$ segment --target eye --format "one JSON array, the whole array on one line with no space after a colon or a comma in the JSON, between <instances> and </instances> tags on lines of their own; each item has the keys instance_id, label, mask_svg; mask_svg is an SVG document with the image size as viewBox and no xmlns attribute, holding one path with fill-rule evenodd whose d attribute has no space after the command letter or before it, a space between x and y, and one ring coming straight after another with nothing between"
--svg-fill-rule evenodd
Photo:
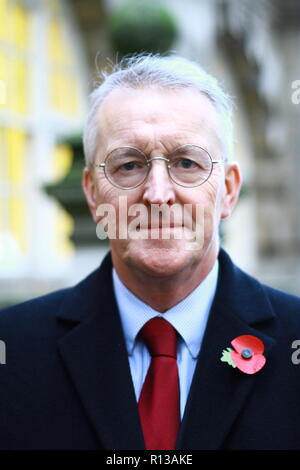
<instances>
[{"instance_id":1,"label":"eye","mask_svg":"<svg viewBox=\"0 0 300 470\"><path fill-rule=\"evenodd\" d=\"M175 164L175 166L176 166L183 169L188 169L197 168L199 165L195 162L192 160L185 158L181 158L180 160L179 158Z\"/></svg>"},{"instance_id":2,"label":"eye","mask_svg":"<svg viewBox=\"0 0 300 470\"><path fill-rule=\"evenodd\" d=\"M119 167L119 169L127 171L131 171L139 167L140 166L136 163L138 162L131 161L126 163L125 163Z\"/></svg>"},{"instance_id":3,"label":"eye","mask_svg":"<svg viewBox=\"0 0 300 470\"><path fill-rule=\"evenodd\" d=\"M116 165L114 171L115 172L119 172L121 173L130 175L135 174L139 172L144 169L145 165L145 162L140 160L141 159L133 158L126 158L116 162L115 161Z\"/></svg>"}]
</instances>

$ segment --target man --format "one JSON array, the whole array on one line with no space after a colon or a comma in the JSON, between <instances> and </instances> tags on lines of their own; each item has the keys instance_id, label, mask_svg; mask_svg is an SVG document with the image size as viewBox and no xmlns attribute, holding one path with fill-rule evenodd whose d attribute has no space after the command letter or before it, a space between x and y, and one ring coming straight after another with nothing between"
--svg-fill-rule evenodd
<instances>
[{"instance_id":1,"label":"man","mask_svg":"<svg viewBox=\"0 0 300 470\"><path fill-rule=\"evenodd\" d=\"M300 336L300 299L265 286L238 269L219 245L218 229L220 220L230 216L238 198L241 182L240 166L231 160L231 103L215 80L197 65L179 57L164 58L150 55L126 60L94 91L84 138L86 161L82 186L95 223L105 222L110 236L110 253L96 271L78 285L8 309L0 313L0 331L7 348L7 363L0 366L0 412L1 424L0 447L4 449L108 449L120 450L219 449L295 449L300 447L299 413L300 370L292 361L292 342ZM128 210L120 218L124 201Z\"/></svg>"}]
</instances>

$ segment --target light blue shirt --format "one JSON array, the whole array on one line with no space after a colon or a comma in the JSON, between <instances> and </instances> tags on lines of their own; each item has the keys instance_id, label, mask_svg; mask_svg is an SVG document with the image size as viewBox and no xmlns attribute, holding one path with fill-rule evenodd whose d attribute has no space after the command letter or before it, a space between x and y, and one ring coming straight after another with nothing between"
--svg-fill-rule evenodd
<instances>
[{"instance_id":1,"label":"light blue shirt","mask_svg":"<svg viewBox=\"0 0 300 470\"><path fill-rule=\"evenodd\" d=\"M210 310L215 294L218 275L218 260L212 270L199 286L184 299L176 305L162 314L158 312L142 301L126 288L119 278L114 268L113 271L113 280L114 290L119 310L127 347L129 362L136 398L138 400L147 371L151 361L151 357L146 346L137 336L139 331L147 321L154 317L159 316L169 321L179 334L177 350L177 359L180 387L180 410L182 418L193 375L200 350Z\"/></svg>"}]
</instances>

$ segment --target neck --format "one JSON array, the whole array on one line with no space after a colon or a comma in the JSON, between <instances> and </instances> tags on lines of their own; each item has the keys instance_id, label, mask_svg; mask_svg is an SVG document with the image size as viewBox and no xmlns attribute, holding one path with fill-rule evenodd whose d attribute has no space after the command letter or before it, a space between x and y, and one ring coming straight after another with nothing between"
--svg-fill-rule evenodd
<instances>
[{"instance_id":1,"label":"neck","mask_svg":"<svg viewBox=\"0 0 300 470\"><path fill-rule=\"evenodd\" d=\"M217 258L219 247L217 246L211 248L200 262L189 265L179 272L170 276L158 276L142 270L137 267L128 266L122 263L112 254L113 265L120 279L127 288L142 301L150 306L158 312L163 313L171 308L186 297L205 279L212 269Z\"/></svg>"}]
</instances>

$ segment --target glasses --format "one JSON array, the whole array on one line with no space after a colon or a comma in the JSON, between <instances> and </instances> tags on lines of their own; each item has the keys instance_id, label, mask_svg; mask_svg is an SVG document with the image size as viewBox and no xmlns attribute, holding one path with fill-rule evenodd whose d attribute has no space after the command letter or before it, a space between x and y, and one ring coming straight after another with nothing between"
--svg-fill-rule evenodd
<instances>
[{"instance_id":1,"label":"glasses","mask_svg":"<svg viewBox=\"0 0 300 470\"><path fill-rule=\"evenodd\" d=\"M200 186L208 180L213 170L213 165L220 162L222 160L213 160L208 152L199 146L191 144L186 144L174 150L167 158L159 156L148 159L143 152L133 147L125 146L112 150L106 157L104 163L95 164L95 168L103 168L106 177L111 184L122 189L133 189L141 185L147 178L151 168L152 162L156 160L161 160L166 162L169 176L172 181L181 186L189 188Z\"/></svg>"}]
</instances>

